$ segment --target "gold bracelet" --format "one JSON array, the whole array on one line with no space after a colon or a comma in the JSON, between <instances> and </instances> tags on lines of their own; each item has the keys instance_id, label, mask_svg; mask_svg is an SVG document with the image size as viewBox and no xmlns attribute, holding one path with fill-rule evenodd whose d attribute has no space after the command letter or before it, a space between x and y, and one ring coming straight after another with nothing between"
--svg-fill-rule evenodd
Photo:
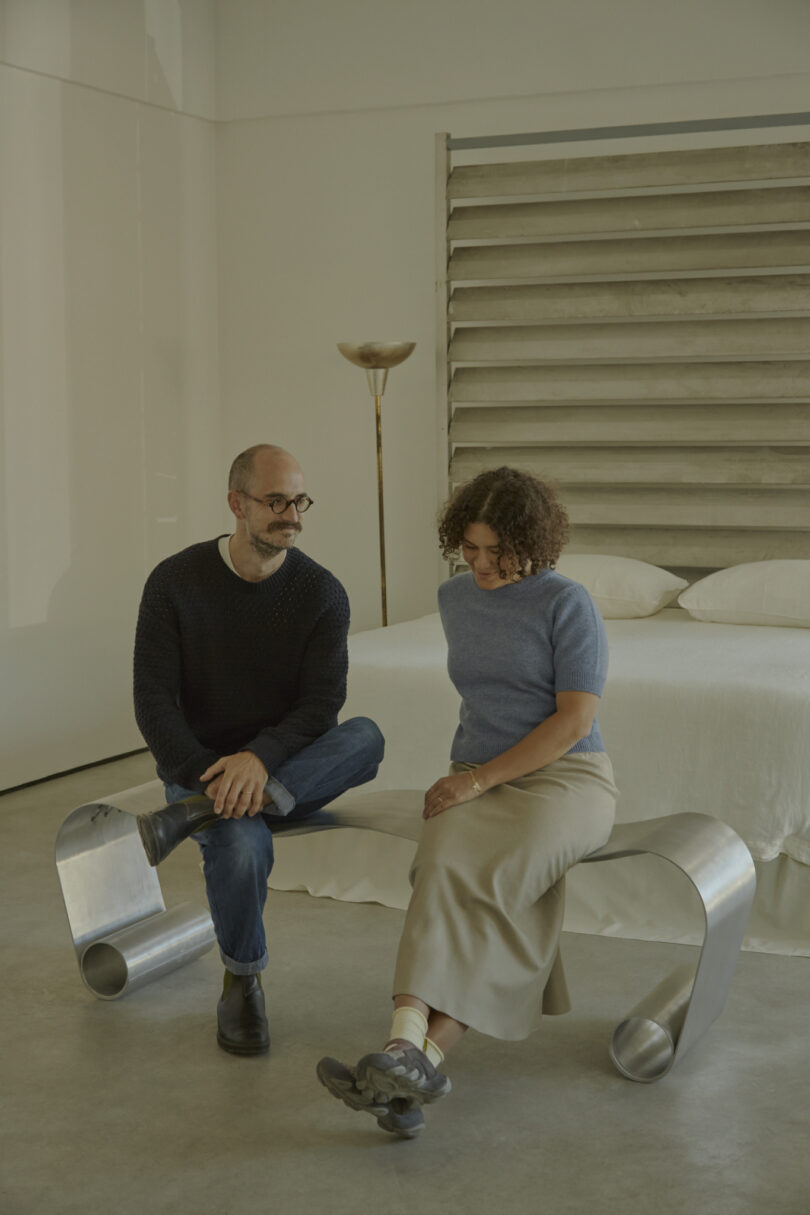
<instances>
[{"instance_id":1,"label":"gold bracelet","mask_svg":"<svg viewBox=\"0 0 810 1215\"><path fill-rule=\"evenodd\" d=\"M471 780L473 788L477 794L481 795L484 791L481 787L476 777L475 770L471 769L470 772Z\"/></svg>"}]
</instances>

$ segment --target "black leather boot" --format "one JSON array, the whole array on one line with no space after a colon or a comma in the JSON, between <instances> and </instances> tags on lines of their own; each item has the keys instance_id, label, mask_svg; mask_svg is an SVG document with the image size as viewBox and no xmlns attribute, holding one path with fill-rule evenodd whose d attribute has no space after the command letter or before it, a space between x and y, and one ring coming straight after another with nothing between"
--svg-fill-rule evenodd
<instances>
[{"instance_id":1,"label":"black leather boot","mask_svg":"<svg viewBox=\"0 0 810 1215\"><path fill-rule=\"evenodd\" d=\"M264 995L259 974L235 975L226 969L222 996L219 1001L217 1011L218 1028L217 1037L218 1044L225 1050L238 1055L250 1055L266 1053L270 1046L270 1036L266 1017Z\"/></svg>"},{"instance_id":2,"label":"black leather boot","mask_svg":"<svg viewBox=\"0 0 810 1215\"><path fill-rule=\"evenodd\" d=\"M177 845L194 832L219 821L219 817L213 812L213 802L201 794L167 806L159 810L137 816L138 829L150 866L155 867L169 855Z\"/></svg>"}]
</instances>

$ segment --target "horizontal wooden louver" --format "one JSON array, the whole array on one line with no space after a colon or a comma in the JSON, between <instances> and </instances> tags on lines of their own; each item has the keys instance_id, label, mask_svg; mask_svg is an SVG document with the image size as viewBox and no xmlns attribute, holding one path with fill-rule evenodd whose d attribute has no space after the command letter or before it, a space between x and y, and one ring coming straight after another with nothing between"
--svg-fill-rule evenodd
<instances>
[{"instance_id":1,"label":"horizontal wooden louver","mask_svg":"<svg viewBox=\"0 0 810 1215\"><path fill-rule=\"evenodd\" d=\"M515 365L462 367L455 370L451 388L451 402L568 404L587 403L602 404L674 402L705 404L724 402L810 401L810 385L805 361L770 363L745 362L700 364L676 363L595 365L583 363L571 365Z\"/></svg>"},{"instance_id":2,"label":"horizontal wooden louver","mask_svg":"<svg viewBox=\"0 0 810 1215\"><path fill-rule=\"evenodd\" d=\"M772 145L453 167L447 182L450 484L461 483L485 468L509 463L557 483L574 525L570 551L610 552L673 567L705 569L773 557L810 557L810 143Z\"/></svg>"},{"instance_id":3,"label":"horizontal wooden louver","mask_svg":"<svg viewBox=\"0 0 810 1215\"><path fill-rule=\"evenodd\" d=\"M673 196L664 195L614 199L606 198L564 202L458 207L451 212L448 233L451 239L462 241L529 238L555 239L678 233L685 231L695 234L744 230L748 232L810 227L810 186L787 189L736 191Z\"/></svg>"},{"instance_id":4,"label":"horizontal wooden louver","mask_svg":"<svg viewBox=\"0 0 810 1215\"><path fill-rule=\"evenodd\" d=\"M550 281L649 279L680 276L707 277L735 271L742 273L810 272L810 230L739 235L655 237L584 241L549 242L538 244L501 244L465 246L456 249L450 259L450 278L455 282L523 280Z\"/></svg>"},{"instance_id":5,"label":"horizontal wooden louver","mask_svg":"<svg viewBox=\"0 0 810 1215\"><path fill-rule=\"evenodd\" d=\"M681 358L692 360L798 360L810 357L810 320L810 316L798 319L682 322L651 324L616 324L527 327L457 328L450 345L450 357L453 362L490 364L494 362L527 363L580 361L597 363L671 361Z\"/></svg>"},{"instance_id":6,"label":"horizontal wooden louver","mask_svg":"<svg viewBox=\"0 0 810 1215\"><path fill-rule=\"evenodd\" d=\"M454 167L447 182L447 196L450 201L513 196L568 197L587 195L606 197L662 192L669 194L707 190L760 188L765 189L797 184L810 184L810 142L742 147L708 148L676 151L462 166Z\"/></svg>"},{"instance_id":7,"label":"horizontal wooden louver","mask_svg":"<svg viewBox=\"0 0 810 1215\"><path fill-rule=\"evenodd\" d=\"M622 446L589 445L584 435L581 444L548 444L540 448L514 445L508 448L472 448L456 451L451 468L452 481L461 483L485 469L510 463L532 471L537 475L566 487L581 485L704 487L713 485L758 488L796 488L805 491L810 481L810 453L806 446L736 446L731 438L727 446L688 446L683 444Z\"/></svg>"},{"instance_id":8,"label":"horizontal wooden louver","mask_svg":"<svg viewBox=\"0 0 810 1215\"><path fill-rule=\"evenodd\" d=\"M672 443L700 446L727 446L731 437L737 447L758 446L769 444L803 447L807 444L807 405L771 403L767 406L728 404L716 409L708 409L700 405L622 405L607 409L603 406L559 407L458 407L454 421L454 437L457 444L488 444L504 442L514 446L543 448L549 445L582 442L599 443L607 447Z\"/></svg>"},{"instance_id":9,"label":"horizontal wooden louver","mask_svg":"<svg viewBox=\"0 0 810 1215\"><path fill-rule=\"evenodd\" d=\"M451 321L499 324L532 324L575 323L704 318L709 319L730 319L736 317L792 317L805 315L810 294L810 275L719 278L677 280L566 283L552 285L457 287L450 298L449 315Z\"/></svg>"}]
</instances>

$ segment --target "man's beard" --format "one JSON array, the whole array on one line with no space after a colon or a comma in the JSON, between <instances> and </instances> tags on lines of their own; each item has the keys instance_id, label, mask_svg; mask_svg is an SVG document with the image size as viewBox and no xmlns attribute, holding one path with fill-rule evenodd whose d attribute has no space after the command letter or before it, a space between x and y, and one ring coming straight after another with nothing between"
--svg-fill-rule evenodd
<instances>
[{"instance_id":1,"label":"man's beard","mask_svg":"<svg viewBox=\"0 0 810 1215\"><path fill-rule=\"evenodd\" d=\"M250 544L254 551L263 559L271 559L283 552L294 544L294 539L287 545L277 545L266 539L251 532L249 539ZM282 530L287 527L294 527L297 534L302 529L300 524L273 525L270 530Z\"/></svg>"}]
</instances>

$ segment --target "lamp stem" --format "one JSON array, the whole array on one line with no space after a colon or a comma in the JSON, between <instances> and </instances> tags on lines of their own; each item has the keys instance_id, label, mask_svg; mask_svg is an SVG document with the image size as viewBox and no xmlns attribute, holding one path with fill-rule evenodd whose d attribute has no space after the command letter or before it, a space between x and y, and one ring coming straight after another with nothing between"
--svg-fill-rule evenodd
<instances>
[{"instance_id":1,"label":"lamp stem","mask_svg":"<svg viewBox=\"0 0 810 1215\"><path fill-rule=\"evenodd\" d=\"M379 531L381 580L381 593L382 623L383 627L387 626L386 568L385 559L384 516L383 483L382 444L381 417L381 394L375 394L376 432L378 491Z\"/></svg>"}]
</instances>

